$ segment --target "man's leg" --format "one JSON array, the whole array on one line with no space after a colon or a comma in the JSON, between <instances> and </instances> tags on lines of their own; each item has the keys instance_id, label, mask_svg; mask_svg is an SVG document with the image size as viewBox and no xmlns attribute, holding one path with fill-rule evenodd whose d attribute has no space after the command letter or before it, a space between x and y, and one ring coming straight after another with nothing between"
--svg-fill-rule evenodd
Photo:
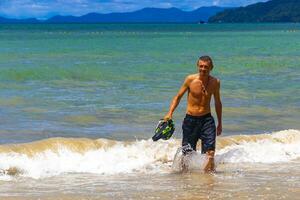
<instances>
[{"instance_id":1,"label":"man's leg","mask_svg":"<svg viewBox=\"0 0 300 200\"><path fill-rule=\"evenodd\" d=\"M204 168L204 172L208 173L213 172L215 171L214 156L215 151L211 150L210 150L206 152L206 160L207 158Z\"/></svg>"},{"instance_id":2,"label":"man's leg","mask_svg":"<svg viewBox=\"0 0 300 200\"><path fill-rule=\"evenodd\" d=\"M204 172L213 172L215 171L214 156L215 152L216 134L216 128L214 120L212 116L208 116L203 120L203 124L201 132L202 147L202 151L203 155L205 152L206 156L206 162L204 166Z\"/></svg>"},{"instance_id":3,"label":"man's leg","mask_svg":"<svg viewBox=\"0 0 300 200\"><path fill-rule=\"evenodd\" d=\"M186 116L183 122L182 127L183 132L182 143L182 147L184 147L190 145L190 146L192 149L192 150L196 151L196 147L198 139L197 129L196 124L196 120L190 117ZM183 155L184 154L188 152L183 151ZM185 150L184 148L183 150Z\"/></svg>"},{"instance_id":4,"label":"man's leg","mask_svg":"<svg viewBox=\"0 0 300 200\"><path fill-rule=\"evenodd\" d=\"M182 128L183 132L182 145L182 153L183 155L181 161L182 170L183 172L187 172L189 168L188 164L188 160L189 156L192 151L196 151L196 149L198 138L196 123L196 120L191 117L187 116L186 116L183 122Z\"/></svg>"}]
</instances>

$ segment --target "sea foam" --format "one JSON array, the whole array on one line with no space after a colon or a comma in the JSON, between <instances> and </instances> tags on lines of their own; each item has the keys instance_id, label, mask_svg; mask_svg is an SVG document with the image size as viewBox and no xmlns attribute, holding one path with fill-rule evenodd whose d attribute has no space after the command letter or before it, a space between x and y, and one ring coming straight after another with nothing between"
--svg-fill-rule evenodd
<instances>
[{"instance_id":1,"label":"sea foam","mask_svg":"<svg viewBox=\"0 0 300 200\"><path fill-rule=\"evenodd\" d=\"M94 173L107 175L133 173L167 173L172 172L172 168L174 157L181 143L180 139L172 139L165 141L152 142L152 140L142 140L130 142L125 142L102 139L93 140L85 138L52 138L31 143L12 145L0 145L0 180L9 180L9 176L22 176L36 178L50 177L64 173ZM216 163L263 163L286 162L296 159L300 157L300 131L296 130L285 130L269 134L251 135L242 135L223 137L219 137L217 142ZM199 147L199 151L193 156L193 164L195 168L205 161L205 156L201 156Z\"/></svg>"}]
</instances>

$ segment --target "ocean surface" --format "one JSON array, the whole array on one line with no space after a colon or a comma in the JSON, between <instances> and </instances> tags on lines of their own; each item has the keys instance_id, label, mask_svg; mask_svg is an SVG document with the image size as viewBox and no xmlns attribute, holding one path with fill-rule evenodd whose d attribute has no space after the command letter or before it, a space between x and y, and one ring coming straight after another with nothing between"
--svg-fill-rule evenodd
<instances>
[{"instance_id":1,"label":"ocean surface","mask_svg":"<svg viewBox=\"0 0 300 200\"><path fill-rule=\"evenodd\" d=\"M0 199L298 199L300 191L300 24L112 24L27 24L0 24ZM204 175L201 170L206 158L200 154L200 149L189 158L189 172L182 173L179 165L180 161L181 125L185 114L186 96L183 97L174 115L176 130L173 138L167 141L152 142L151 138L158 120L166 114L172 99L188 74L197 73L196 62L200 55L210 55L214 61L212 75L221 79L221 95L223 106L223 134L218 139L216 157L217 173ZM216 115L212 101L212 115Z\"/></svg>"}]
</instances>

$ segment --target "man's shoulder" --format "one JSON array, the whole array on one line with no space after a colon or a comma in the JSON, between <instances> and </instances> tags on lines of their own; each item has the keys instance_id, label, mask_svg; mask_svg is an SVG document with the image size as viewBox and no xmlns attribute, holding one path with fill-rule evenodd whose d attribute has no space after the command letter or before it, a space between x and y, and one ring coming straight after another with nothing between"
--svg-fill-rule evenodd
<instances>
[{"instance_id":1,"label":"man's shoulder","mask_svg":"<svg viewBox=\"0 0 300 200\"><path fill-rule=\"evenodd\" d=\"M186 78L186 80L192 80L196 79L199 75L197 74L189 74Z\"/></svg>"},{"instance_id":2,"label":"man's shoulder","mask_svg":"<svg viewBox=\"0 0 300 200\"><path fill-rule=\"evenodd\" d=\"M211 80L210 78L211 82L211 83L213 90L220 88L220 79L219 79L216 77L210 76Z\"/></svg>"},{"instance_id":3,"label":"man's shoulder","mask_svg":"<svg viewBox=\"0 0 300 200\"><path fill-rule=\"evenodd\" d=\"M188 88L190 84L197 78L197 74L189 74L191 75L187 75L185 79L185 84Z\"/></svg>"},{"instance_id":4,"label":"man's shoulder","mask_svg":"<svg viewBox=\"0 0 300 200\"><path fill-rule=\"evenodd\" d=\"M220 79L219 79L216 77L210 75L210 77L212 81L213 82L219 84L220 83Z\"/></svg>"}]
</instances>

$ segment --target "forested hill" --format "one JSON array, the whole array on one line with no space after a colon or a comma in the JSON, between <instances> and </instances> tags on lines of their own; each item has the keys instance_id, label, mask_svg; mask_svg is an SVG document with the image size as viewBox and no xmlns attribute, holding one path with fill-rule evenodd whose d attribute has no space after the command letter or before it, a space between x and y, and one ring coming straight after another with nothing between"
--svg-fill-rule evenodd
<instances>
[{"instance_id":1,"label":"forested hill","mask_svg":"<svg viewBox=\"0 0 300 200\"><path fill-rule=\"evenodd\" d=\"M252 4L248 6L228 10L218 13L210 18L209 19L209 23L246 23L269 22L300 22L300 0L271 0L267 2Z\"/></svg>"}]
</instances>

